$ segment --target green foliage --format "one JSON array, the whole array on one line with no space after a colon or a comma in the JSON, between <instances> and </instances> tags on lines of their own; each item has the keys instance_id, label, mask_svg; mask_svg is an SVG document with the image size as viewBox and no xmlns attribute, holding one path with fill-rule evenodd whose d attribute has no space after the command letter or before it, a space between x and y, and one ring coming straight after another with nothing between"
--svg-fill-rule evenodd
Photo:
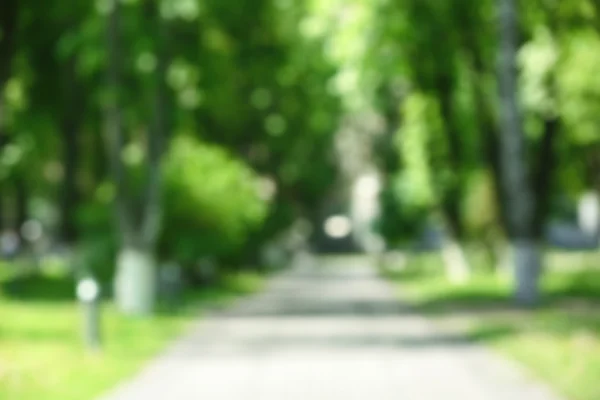
<instances>
[{"instance_id":1,"label":"green foliage","mask_svg":"<svg viewBox=\"0 0 600 400\"><path fill-rule=\"evenodd\" d=\"M153 130L157 82L164 80L165 124L171 132L195 132L204 144L181 145L181 137L163 144L172 152L165 158L164 225L161 252L166 256L190 260L207 253L249 254L301 217L314 220L339 175L334 156L335 140L345 115L377 114L386 120L385 130L393 149L383 156L373 150L375 161L394 153L383 197L382 229L392 238L414 233L435 209L459 205L461 218L471 232L497 222L487 182L476 177L481 170L494 171L495 137L501 109L497 100L496 63L497 44L496 1L378 0L241 0L236 3L221 0L121 1L120 60L122 83L118 94L107 92L107 19L111 0L76 3L51 0L40 5L30 0L19 2L15 50L0 62L0 70L9 72L0 85L0 95L4 101L0 133L0 177L9 215L16 209L19 184L29 204L36 197L47 199L60 210L67 187L74 187L73 206L61 210L63 221L76 212L82 253L108 255L85 263L108 271L118 241L110 209L116 197L106 156L105 107L111 96L119 97L126 141L122 154L135 220L145 198L148 132ZM522 44L519 61L520 91L527 126L530 164L535 164L546 117L558 116L561 121L556 149L559 168L553 176L553 187L574 196L597 183L600 81L594 70L600 62L600 42L597 1L520 1ZM273 181L278 189L269 204L252 196L253 170ZM166 45L165 76L157 78L161 44ZM164 24L166 37L157 36L157 25ZM75 132L76 140L68 147L68 131Z\"/></svg>"},{"instance_id":2,"label":"green foliage","mask_svg":"<svg viewBox=\"0 0 600 400\"><path fill-rule=\"evenodd\" d=\"M393 245L409 242L419 235L422 230L427 219L429 209L410 202L402 195L402 191L397 189L397 185L390 184L380 194L381 209L380 216L376 222L375 227L380 234L385 238L387 242Z\"/></svg>"},{"instance_id":3,"label":"green foliage","mask_svg":"<svg viewBox=\"0 0 600 400\"><path fill-rule=\"evenodd\" d=\"M402 171L397 183L396 189L400 192L398 196L407 204L411 204L417 207L431 208L435 206L437 201L437 193L441 192L440 185L444 184L443 180L444 176L442 166L438 162L443 159L445 150L441 138L442 123L438 108L435 100L422 94L414 93L405 100L402 107L402 113L403 123L396 137L396 143L402 163Z\"/></svg>"},{"instance_id":4,"label":"green foliage","mask_svg":"<svg viewBox=\"0 0 600 400\"><path fill-rule=\"evenodd\" d=\"M462 213L465 220L465 227L470 235L476 238L480 238L491 230L499 225L499 212L496 199L496 190L495 183L489 171L476 171L470 177L466 192L464 196L463 208Z\"/></svg>"},{"instance_id":5,"label":"green foliage","mask_svg":"<svg viewBox=\"0 0 600 400\"><path fill-rule=\"evenodd\" d=\"M539 115L545 116L556 112L557 106L557 102L555 96L550 91L550 83L559 60L559 56L555 40L551 33L547 28L542 26L536 30L532 39L521 48L519 58L521 69L521 97L526 110Z\"/></svg>"},{"instance_id":6,"label":"green foliage","mask_svg":"<svg viewBox=\"0 0 600 400\"><path fill-rule=\"evenodd\" d=\"M164 227L161 243L162 256L189 263L197 261L199 257L207 255L221 255L238 251L250 233L264 222L268 209L268 201L260 191L260 178L245 165L217 146L204 144L186 135L181 135L173 140L164 164Z\"/></svg>"},{"instance_id":7,"label":"green foliage","mask_svg":"<svg viewBox=\"0 0 600 400\"><path fill-rule=\"evenodd\" d=\"M586 30L572 35L567 41L565 51L565 58L559 71L558 83L562 97L561 102L562 116L572 139L579 147L600 142L600 119L598 111L600 107L600 78L595 71L600 59L598 51L600 47L600 36L596 31Z\"/></svg>"},{"instance_id":8,"label":"green foliage","mask_svg":"<svg viewBox=\"0 0 600 400\"><path fill-rule=\"evenodd\" d=\"M380 196L381 212L377 226L380 233L391 243L409 240L419 234L433 209L439 205L438 196L443 192L447 177L443 172L444 165L439 162L445 158L444 140L441 136L443 127L437 103L433 98L421 93L414 92L404 99L401 109L402 124L395 134L393 140L400 167L397 171L391 171L387 184Z\"/></svg>"},{"instance_id":9,"label":"green foliage","mask_svg":"<svg viewBox=\"0 0 600 400\"><path fill-rule=\"evenodd\" d=\"M0 126L0 182L10 204L17 202L16 184L25 183L26 197L39 195L53 203L63 221L73 216L77 223L77 252L85 266L104 279L110 278L120 237L112 210L117 196L106 151L109 137L105 129L106 106L111 98L118 98L123 121L124 141L120 159L124 165L133 224L139 227L146 196L148 154L147 141L153 131L160 43L166 47L163 101L168 137L175 136L170 132L197 132L204 144L181 145L181 139L166 140L163 147L171 149L162 171L165 179L161 255L189 262L204 254L225 254L236 257L255 251L300 216L312 218L337 174L331 155L339 101L327 88L335 69L322 52L322 39L305 39L299 26L307 12L307 2L293 2L244 0L235 5L230 2L189 0L167 1L122 1L120 11L118 64L122 83L117 93L108 92L106 82L108 63L107 30L111 1L102 0L78 5L50 1L41 6L28 1L18 3L17 46L9 58L0 60L0 70L10 70L6 81L0 82L0 94L5 101ZM255 193L256 174L250 171L258 171L277 186L272 201L261 200ZM61 209L65 196L71 196L72 207ZM165 26L165 36L156 35L159 23ZM68 133L72 130L76 138L68 145ZM13 214L13 207L3 212Z\"/></svg>"}]
</instances>

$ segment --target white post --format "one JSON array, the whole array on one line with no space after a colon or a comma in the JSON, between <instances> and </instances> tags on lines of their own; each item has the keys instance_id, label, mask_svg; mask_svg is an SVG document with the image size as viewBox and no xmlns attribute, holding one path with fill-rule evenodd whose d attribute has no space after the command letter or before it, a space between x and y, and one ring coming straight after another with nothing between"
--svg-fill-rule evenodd
<instances>
[{"instance_id":1,"label":"white post","mask_svg":"<svg viewBox=\"0 0 600 400\"><path fill-rule=\"evenodd\" d=\"M83 315L83 335L86 346L91 350L96 351L100 350L101 344L100 321L100 308L99 304L100 294L100 288L98 283L92 278L86 278L79 282L76 289L77 297L82 305Z\"/></svg>"}]
</instances>

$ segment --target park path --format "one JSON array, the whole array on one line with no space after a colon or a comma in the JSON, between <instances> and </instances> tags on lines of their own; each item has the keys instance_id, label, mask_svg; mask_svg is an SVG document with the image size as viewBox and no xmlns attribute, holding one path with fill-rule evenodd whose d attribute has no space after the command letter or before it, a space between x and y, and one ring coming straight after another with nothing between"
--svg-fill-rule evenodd
<instances>
[{"instance_id":1,"label":"park path","mask_svg":"<svg viewBox=\"0 0 600 400\"><path fill-rule=\"evenodd\" d=\"M193 330L133 379L106 396L102 400L150 400L155 399L192 400L410 400L557 400L544 387L526 378L512 365L478 346L472 345L458 337L436 331L427 320L413 313L396 299L390 285L381 279L365 258L355 257L324 258L318 259L304 257L294 268L273 279L266 291L231 308L201 320Z\"/></svg>"}]
</instances>

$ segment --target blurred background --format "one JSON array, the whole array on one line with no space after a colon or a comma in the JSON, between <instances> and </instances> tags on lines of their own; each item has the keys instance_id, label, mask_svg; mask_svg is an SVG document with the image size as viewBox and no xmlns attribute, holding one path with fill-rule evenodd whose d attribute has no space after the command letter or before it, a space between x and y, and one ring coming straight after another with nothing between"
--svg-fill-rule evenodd
<instances>
[{"instance_id":1,"label":"blurred background","mask_svg":"<svg viewBox=\"0 0 600 400\"><path fill-rule=\"evenodd\" d=\"M284 267L299 253L365 253L375 257L389 279L412 284L448 306L498 303L550 307L528 314L529 332L545 331L546 347L531 351L539 336L526 337L513 320L502 320L517 342L541 363L540 354L563 351L554 372L575 354L572 375L559 385L575 399L597 400L600 393L591 376L600 371L600 320L595 307L600 294L599 249L600 202L600 2L593 0L481 0L473 3L457 0L128 0L63 1L3 0L0 6L0 399L87 399L133 371L186 324L198 303L219 302L260 289L267 275ZM80 307L91 302L76 296L77 283L87 279L97 285L102 317L103 353L84 357Z\"/></svg>"}]
</instances>

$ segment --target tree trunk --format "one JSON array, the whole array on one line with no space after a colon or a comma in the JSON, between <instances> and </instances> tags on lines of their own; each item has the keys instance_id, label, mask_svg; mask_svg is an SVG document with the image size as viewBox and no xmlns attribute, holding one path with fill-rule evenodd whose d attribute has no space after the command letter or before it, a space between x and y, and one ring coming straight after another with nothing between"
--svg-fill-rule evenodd
<instances>
[{"instance_id":1,"label":"tree trunk","mask_svg":"<svg viewBox=\"0 0 600 400\"><path fill-rule=\"evenodd\" d=\"M108 68L107 85L110 92L105 118L106 126L106 136L108 147L108 158L112 174L116 187L115 210L115 220L121 236L121 247L117 259L117 268L114 280L114 299L118 307L123 313L137 315L146 315L152 312L155 286L153 277L154 273L152 257L150 251L140 245L135 235L132 216L127 197L126 171L121 159L121 155L124 144L124 136L120 109L119 94L121 85L120 24L120 2L114 1L108 18L107 35L108 57Z\"/></svg>"},{"instance_id":2,"label":"tree trunk","mask_svg":"<svg viewBox=\"0 0 600 400\"><path fill-rule=\"evenodd\" d=\"M108 26L109 67L108 82L112 97L106 113L107 135L109 142L109 161L117 188L116 207L117 221L122 237L121 248L117 260L117 271L114 282L115 300L122 312L133 315L147 315L153 312L157 294L157 271L154 253L161 229L161 177L160 164L163 148L163 139L166 135L167 128L166 115L166 84L165 80L167 64L166 55L166 29L159 13L158 2L154 2L153 16L156 22L158 63L156 73L154 100L154 122L147 132L148 171L146 185L141 204L142 213L139 225L134 224L133 212L127 195L126 172L121 159L121 153L124 143L124 139L118 92L121 86L120 62L120 3L115 2L109 16Z\"/></svg>"},{"instance_id":3,"label":"tree trunk","mask_svg":"<svg viewBox=\"0 0 600 400\"><path fill-rule=\"evenodd\" d=\"M597 172L600 171L600 143L587 149L586 153L586 183L589 187L585 202L588 203L585 207L586 211L581 210L582 205L580 202L579 218L579 226L589 235L594 235L597 242L598 250L600 250L600 215L598 210L600 210L600 174Z\"/></svg>"},{"instance_id":4,"label":"tree trunk","mask_svg":"<svg viewBox=\"0 0 600 400\"><path fill-rule=\"evenodd\" d=\"M9 220L10 215L7 209L7 193L9 193L8 184L6 177L0 177L0 235L9 227ZM8 140L6 133L4 121L4 101L3 96L0 95L0 153L1 153ZM3 93L3 86L0 81L0 93Z\"/></svg>"},{"instance_id":5,"label":"tree trunk","mask_svg":"<svg viewBox=\"0 0 600 400\"><path fill-rule=\"evenodd\" d=\"M504 235L503 227L507 226L506 213L506 203L504 200L502 186L502 175L499 146L499 141L498 124L493 115L493 106L489 104L488 96L486 96L484 85L485 79L485 74L484 67L477 49L473 49L472 54L473 61L471 78L473 82L474 112L477 124L482 140L482 145L481 152L484 156L484 163L486 167L490 172L493 179L493 188L497 210L498 230L501 230L500 235Z\"/></svg>"},{"instance_id":6,"label":"tree trunk","mask_svg":"<svg viewBox=\"0 0 600 400\"><path fill-rule=\"evenodd\" d=\"M533 305L539 301L539 279L541 272L541 260L539 246L534 237L534 197L528 179L528 169L526 161L525 142L520 111L517 98L517 74L516 61L518 44L518 14L515 0L499 0L500 39L499 70L499 83L501 106L501 128L500 143L503 186L507 203L507 217L511 246L513 250L516 282L515 295L517 301L524 305Z\"/></svg>"},{"instance_id":7,"label":"tree trunk","mask_svg":"<svg viewBox=\"0 0 600 400\"><path fill-rule=\"evenodd\" d=\"M461 200L464 189L463 178L463 169L465 166L465 159L459 132L456 126L454 114L452 94L454 90L454 84L452 78L447 73L443 73L438 79L437 85L438 95L440 99L440 108L449 148L449 162L453 175L453 179L447 193L443 194L442 205L450 228L454 237L458 240L462 239L464 231L461 214Z\"/></svg>"},{"instance_id":8,"label":"tree trunk","mask_svg":"<svg viewBox=\"0 0 600 400\"><path fill-rule=\"evenodd\" d=\"M160 15L159 6L159 1L155 1L154 14L157 36L156 41L157 65L155 77L154 116L153 126L148 133L148 176L145 195L143 199L144 207L144 212L142 216L141 234L143 243L153 248L158 240L161 228L162 213L161 200L161 161L165 139L167 135L168 125L166 117L167 98L166 75L167 68L166 43L167 37L166 26Z\"/></svg>"},{"instance_id":9,"label":"tree trunk","mask_svg":"<svg viewBox=\"0 0 600 400\"><path fill-rule=\"evenodd\" d=\"M107 159L106 152L96 151L94 155L92 165L93 187L98 187L102 183L103 183L109 174L108 162ZM95 148L101 148L104 146L103 131L94 129L92 141L91 145Z\"/></svg>"},{"instance_id":10,"label":"tree trunk","mask_svg":"<svg viewBox=\"0 0 600 400\"><path fill-rule=\"evenodd\" d=\"M544 125L544 133L540 147L537 152L539 156L536 167L534 184L536 199L535 203L534 226L534 235L539 240L543 239L545 221L550 207L550 195L556 162L556 154L554 148L555 142L558 135L559 125L559 118L554 116L545 118Z\"/></svg>"},{"instance_id":11,"label":"tree trunk","mask_svg":"<svg viewBox=\"0 0 600 400\"><path fill-rule=\"evenodd\" d=\"M495 241L494 246L495 257L496 261L495 266L495 272L497 277L503 280L505 279L509 279L511 275L513 262L512 245L511 247L510 242L506 241L506 238L502 237L502 238Z\"/></svg>"},{"instance_id":12,"label":"tree trunk","mask_svg":"<svg viewBox=\"0 0 600 400\"><path fill-rule=\"evenodd\" d=\"M7 130L7 114L6 105L4 99L4 91L6 83L10 77L12 60L15 49L15 41L18 13L18 0L3 0L2 10L0 13L0 153L9 141L9 136ZM0 182L0 234L4 228L8 227L10 216L6 208L6 195L9 191L7 187L8 183L6 179Z\"/></svg>"},{"instance_id":13,"label":"tree trunk","mask_svg":"<svg viewBox=\"0 0 600 400\"><path fill-rule=\"evenodd\" d=\"M133 222L131 216L131 210L128 203L127 192L126 172L121 157L125 139L123 131L122 117L120 107L120 93L122 81L121 77L120 30L120 11L121 6L119 1L114 1L108 19L107 35L108 57L108 64L107 87L109 91L109 99L106 109L105 121L106 137L108 148L108 159L116 188L115 208L116 212L116 220L121 236L122 242L129 246L134 244L134 235Z\"/></svg>"},{"instance_id":14,"label":"tree trunk","mask_svg":"<svg viewBox=\"0 0 600 400\"><path fill-rule=\"evenodd\" d=\"M447 279L453 284L464 284L471 278L471 269L466 257L464 251L457 238L450 221L449 222L445 214L442 218L442 223L444 227L444 232L443 236L441 253Z\"/></svg>"},{"instance_id":15,"label":"tree trunk","mask_svg":"<svg viewBox=\"0 0 600 400\"><path fill-rule=\"evenodd\" d=\"M449 147L449 163L454 175L452 184L441 200L443 226L445 231L442 246L442 257L448 280L454 284L462 284L469 280L471 273L471 269L460 243L464 232L461 213L461 197L463 190L463 169L465 165L465 159L459 132L456 126L453 107L452 94L454 90L453 77L446 71L437 78L436 84L440 101L440 108Z\"/></svg>"},{"instance_id":16,"label":"tree trunk","mask_svg":"<svg viewBox=\"0 0 600 400\"><path fill-rule=\"evenodd\" d=\"M0 14L0 30L2 34L0 41L0 87L3 93L5 84L10 76L12 59L15 50L17 21L18 17L18 0L3 0L2 12ZM0 126L3 126L2 122L4 121L3 109L0 109Z\"/></svg>"},{"instance_id":17,"label":"tree trunk","mask_svg":"<svg viewBox=\"0 0 600 400\"><path fill-rule=\"evenodd\" d=\"M153 253L153 249L126 245L120 249L117 259L117 271L114 282L114 296L117 304L122 313L132 315L147 315L153 312L156 299L157 287L157 271L156 264Z\"/></svg>"},{"instance_id":18,"label":"tree trunk","mask_svg":"<svg viewBox=\"0 0 600 400\"><path fill-rule=\"evenodd\" d=\"M15 191L16 222L16 226L17 230L20 230L27 220L28 216L28 199L27 186L22 176L17 176L14 181Z\"/></svg>"},{"instance_id":19,"label":"tree trunk","mask_svg":"<svg viewBox=\"0 0 600 400\"><path fill-rule=\"evenodd\" d=\"M75 219L76 208L78 203L78 194L76 178L76 170L78 163L78 149L76 137L77 131L69 125L64 132L63 153L64 161L64 171L65 171L62 197L61 237L67 243L71 243L75 241L77 237L77 231Z\"/></svg>"},{"instance_id":20,"label":"tree trunk","mask_svg":"<svg viewBox=\"0 0 600 400\"><path fill-rule=\"evenodd\" d=\"M76 81L74 61L72 58L68 63L67 71L64 85L65 89L65 103L67 112L63 116L62 139L63 149L64 181L62 194L61 215L61 237L67 243L71 243L75 241L77 236L77 231L75 219L76 208L79 200L79 193L77 185L77 169L79 165L79 156L80 150L78 142L78 134L81 127L81 116L83 111L81 105L82 98L79 95Z\"/></svg>"},{"instance_id":21,"label":"tree trunk","mask_svg":"<svg viewBox=\"0 0 600 400\"><path fill-rule=\"evenodd\" d=\"M481 146L481 153L484 167L490 172L493 182L493 189L496 213L493 223L487 227L483 240L491 270L502 276L506 274L510 251L507 248L505 227L507 226L506 217L506 203L503 197L501 163L500 159L498 122L494 113L496 105L486 93L486 83L488 68L480 33L477 26L484 19L482 8L475 7L468 10L465 14L460 15L465 18L460 22L463 29L462 36L463 46L468 53L469 69L470 78L473 91L473 109L477 127L482 141Z\"/></svg>"}]
</instances>

